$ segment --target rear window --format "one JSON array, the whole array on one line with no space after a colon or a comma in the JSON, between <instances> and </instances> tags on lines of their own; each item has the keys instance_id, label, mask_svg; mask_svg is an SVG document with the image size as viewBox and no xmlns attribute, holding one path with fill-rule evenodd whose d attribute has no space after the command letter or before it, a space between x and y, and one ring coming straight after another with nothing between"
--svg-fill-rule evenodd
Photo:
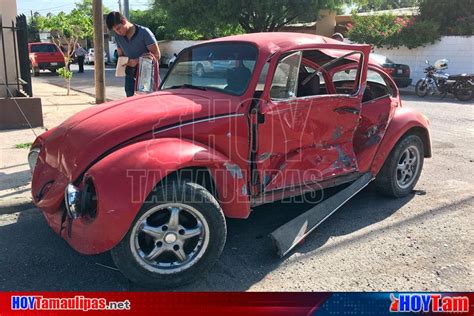
<instances>
[{"instance_id":1,"label":"rear window","mask_svg":"<svg viewBox=\"0 0 474 316\"><path fill-rule=\"evenodd\" d=\"M32 45L31 48L31 52L36 53L53 53L58 52L58 50L56 46L52 44L45 44L41 45Z\"/></svg>"}]
</instances>

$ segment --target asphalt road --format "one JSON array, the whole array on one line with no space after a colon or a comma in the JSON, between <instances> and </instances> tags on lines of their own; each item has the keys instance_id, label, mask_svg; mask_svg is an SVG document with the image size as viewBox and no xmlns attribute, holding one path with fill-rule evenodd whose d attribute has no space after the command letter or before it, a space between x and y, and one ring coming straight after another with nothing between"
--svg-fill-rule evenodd
<instances>
[{"instance_id":1,"label":"asphalt road","mask_svg":"<svg viewBox=\"0 0 474 316\"><path fill-rule=\"evenodd\" d=\"M423 173L414 193L406 198L392 199L379 196L369 186L324 223L285 259L277 259L267 235L286 221L312 206L311 202L301 203L278 202L256 208L248 220L228 220L228 240L222 256L210 273L199 282L177 290L208 291L368 291L372 290L391 291L474 291L474 175L473 171L474 153L474 104L463 104L454 100L420 99L413 96L404 96L404 106L416 109L426 114L431 122L431 126L434 158L426 160ZM37 208L17 213L0 215L0 291L47 290L143 290L140 286L129 282L117 271L108 253L94 256L82 256L73 250L49 228Z\"/></svg>"},{"instance_id":2,"label":"asphalt road","mask_svg":"<svg viewBox=\"0 0 474 316\"><path fill-rule=\"evenodd\" d=\"M78 73L78 64L73 64L70 69L73 73L73 76L71 80L71 87L76 90L89 94L95 95L94 76L94 65L85 65L84 73ZM114 65L107 65L105 71L106 97L111 100L119 99L125 97L124 84L124 77L115 77L115 69ZM40 76L34 79L37 80L65 87L66 85L64 79L58 76L57 74L45 70L40 72ZM160 77L164 78L168 68L160 68Z\"/></svg>"}]
</instances>

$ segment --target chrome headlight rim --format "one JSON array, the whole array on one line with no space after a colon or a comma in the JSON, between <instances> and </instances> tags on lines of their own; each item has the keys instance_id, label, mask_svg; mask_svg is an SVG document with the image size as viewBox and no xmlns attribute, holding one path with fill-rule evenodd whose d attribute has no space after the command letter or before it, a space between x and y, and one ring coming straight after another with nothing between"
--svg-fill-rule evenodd
<instances>
[{"instance_id":1,"label":"chrome headlight rim","mask_svg":"<svg viewBox=\"0 0 474 316\"><path fill-rule=\"evenodd\" d=\"M80 207L81 194L81 190L77 187L71 183L70 183L66 186L64 196L65 205L67 212L68 216L73 219L77 219L79 217Z\"/></svg>"},{"instance_id":2,"label":"chrome headlight rim","mask_svg":"<svg viewBox=\"0 0 474 316\"><path fill-rule=\"evenodd\" d=\"M41 148L39 147L33 147L28 154L28 163L30 168L31 174L33 174L36 166L38 157L39 157L40 151Z\"/></svg>"}]
</instances>

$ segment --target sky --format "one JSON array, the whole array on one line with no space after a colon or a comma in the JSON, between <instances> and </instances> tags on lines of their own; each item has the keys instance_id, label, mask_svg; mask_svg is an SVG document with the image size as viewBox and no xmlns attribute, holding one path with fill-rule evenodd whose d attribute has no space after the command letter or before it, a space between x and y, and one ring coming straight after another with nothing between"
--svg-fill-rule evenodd
<instances>
[{"instance_id":1,"label":"sky","mask_svg":"<svg viewBox=\"0 0 474 316\"><path fill-rule=\"evenodd\" d=\"M48 12L57 13L61 11L68 12L75 6L75 2L81 1L79 0L17 0L17 10L18 14L30 15L30 11L36 12L36 11L45 16ZM129 0L130 9L146 9L148 6L148 0ZM118 0L103 0L103 5L112 10L118 10Z\"/></svg>"}]
</instances>

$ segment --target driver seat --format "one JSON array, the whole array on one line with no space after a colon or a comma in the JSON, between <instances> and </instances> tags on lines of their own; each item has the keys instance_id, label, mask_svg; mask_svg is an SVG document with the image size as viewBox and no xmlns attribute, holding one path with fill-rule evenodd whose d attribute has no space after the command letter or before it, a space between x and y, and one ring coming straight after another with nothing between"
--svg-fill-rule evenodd
<instances>
[{"instance_id":1,"label":"driver seat","mask_svg":"<svg viewBox=\"0 0 474 316\"><path fill-rule=\"evenodd\" d=\"M227 86L223 90L230 91L236 93L242 93L247 86L251 76L251 71L247 68L241 63L240 66L232 68L227 70Z\"/></svg>"}]
</instances>

